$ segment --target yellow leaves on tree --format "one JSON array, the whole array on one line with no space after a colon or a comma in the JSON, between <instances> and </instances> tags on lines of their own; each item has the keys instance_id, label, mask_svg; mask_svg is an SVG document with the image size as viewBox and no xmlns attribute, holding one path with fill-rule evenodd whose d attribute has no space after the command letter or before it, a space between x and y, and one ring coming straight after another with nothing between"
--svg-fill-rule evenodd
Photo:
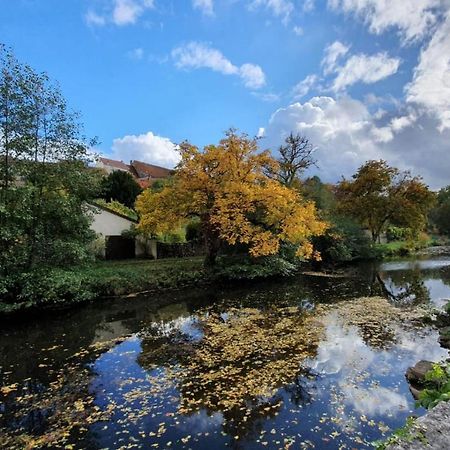
<instances>
[{"instance_id":1,"label":"yellow leaves on tree","mask_svg":"<svg viewBox=\"0 0 450 450\"><path fill-rule=\"evenodd\" d=\"M142 231L154 233L167 232L177 228L193 217L200 218L210 263L213 263L221 241L230 245L243 244L248 246L249 254L254 257L277 254L281 241L287 241L298 245L298 255L307 258L314 256L313 248L309 242L309 238L324 232L326 225L318 219L314 204L303 200L298 192L288 188L269 176L277 171L277 163L267 151L258 152L257 141L230 131L219 144L205 147L203 153L196 147L186 143L180 145L181 161L172 181L159 192L146 191L139 196L136 205L141 218L139 227Z\"/></svg>"}]
</instances>

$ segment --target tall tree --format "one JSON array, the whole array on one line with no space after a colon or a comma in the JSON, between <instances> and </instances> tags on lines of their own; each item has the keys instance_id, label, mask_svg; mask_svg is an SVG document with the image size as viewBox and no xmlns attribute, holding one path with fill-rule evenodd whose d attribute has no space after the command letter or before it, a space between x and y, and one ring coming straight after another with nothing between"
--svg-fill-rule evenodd
<instances>
[{"instance_id":1,"label":"tall tree","mask_svg":"<svg viewBox=\"0 0 450 450\"><path fill-rule=\"evenodd\" d=\"M138 183L135 180L130 173L120 170L116 170L102 180L102 198L109 202L115 200L130 208L133 208L137 197L142 190Z\"/></svg>"},{"instance_id":2,"label":"tall tree","mask_svg":"<svg viewBox=\"0 0 450 450\"><path fill-rule=\"evenodd\" d=\"M0 270L4 273L9 270L26 269L43 262L69 261L81 252L80 246L90 239L89 222L83 210L83 202L90 197L97 183L94 172L87 169L86 164L89 158L89 143L84 139L77 115L69 111L60 90L51 81L46 74L36 73L32 68L17 61L3 46L0 50L0 260Z\"/></svg>"},{"instance_id":3,"label":"tall tree","mask_svg":"<svg viewBox=\"0 0 450 450\"><path fill-rule=\"evenodd\" d=\"M431 210L430 215L430 219L431 223L435 226L439 232L446 235L450 235L450 186L442 188L437 195L437 199L435 207Z\"/></svg>"},{"instance_id":4,"label":"tall tree","mask_svg":"<svg viewBox=\"0 0 450 450\"><path fill-rule=\"evenodd\" d=\"M258 152L257 141L244 135L238 135L231 129L218 145L208 145L202 152L196 147L184 142L180 147L181 161L171 183L165 186L160 192L144 191L137 199L136 206L141 218L139 226L142 230L149 232L168 232L187 222L188 218L199 217L207 251L205 266L213 265L222 242L232 245L240 244L247 246L249 254L253 257L274 254L278 252L281 241L288 241L298 245L297 255L311 258L314 254L309 238L322 233L327 226L317 218L314 204L302 200L299 193L284 186L267 175L267 168L277 170L277 163L268 152Z\"/></svg>"},{"instance_id":5,"label":"tall tree","mask_svg":"<svg viewBox=\"0 0 450 450\"><path fill-rule=\"evenodd\" d=\"M336 190L339 211L354 218L363 226L368 228L374 242L379 241L380 236L389 224L399 226L408 227L417 231L423 229L426 223L428 213L433 204L434 195L419 177L414 177L408 172L402 172L395 168L389 166L384 160L378 161L369 161L359 168L352 180L342 180L338 185Z\"/></svg>"},{"instance_id":6,"label":"tall tree","mask_svg":"<svg viewBox=\"0 0 450 450\"><path fill-rule=\"evenodd\" d=\"M279 152L280 156L278 159L279 164L278 177L280 182L289 187L293 187L297 182L299 185L299 178L302 172L317 163L313 156L314 148L307 138L298 133L294 135L292 132L285 138L285 144L279 147Z\"/></svg>"}]
</instances>

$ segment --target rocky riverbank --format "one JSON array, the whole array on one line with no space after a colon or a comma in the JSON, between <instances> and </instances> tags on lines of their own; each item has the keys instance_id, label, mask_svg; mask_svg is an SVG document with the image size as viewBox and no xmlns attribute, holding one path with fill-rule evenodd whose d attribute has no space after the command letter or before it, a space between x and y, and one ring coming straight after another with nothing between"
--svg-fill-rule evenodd
<instances>
[{"instance_id":1,"label":"rocky riverbank","mask_svg":"<svg viewBox=\"0 0 450 450\"><path fill-rule=\"evenodd\" d=\"M386 450L442 450L450 448L450 402L441 402L436 407L429 411L423 416L419 418L409 427L408 431L404 437L394 444L390 444L386 446Z\"/></svg>"}]
</instances>

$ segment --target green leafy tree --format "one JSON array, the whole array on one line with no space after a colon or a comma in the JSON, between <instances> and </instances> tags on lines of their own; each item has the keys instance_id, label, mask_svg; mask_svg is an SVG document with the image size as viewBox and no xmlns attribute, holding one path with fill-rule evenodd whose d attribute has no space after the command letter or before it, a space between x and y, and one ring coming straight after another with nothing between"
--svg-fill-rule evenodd
<instances>
[{"instance_id":1,"label":"green leafy tree","mask_svg":"<svg viewBox=\"0 0 450 450\"><path fill-rule=\"evenodd\" d=\"M138 195L141 193L142 189L132 176L130 173L121 170L117 170L109 174L102 182L102 197L108 202L117 201L130 208L134 208L134 204Z\"/></svg>"},{"instance_id":2,"label":"green leafy tree","mask_svg":"<svg viewBox=\"0 0 450 450\"><path fill-rule=\"evenodd\" d=\"M437 230L441 233L446 235L450 235L450 186L447 186L439 191L437 195L437 201L435 207L431 210L430 215L430 220L432 224L436 226Z\"/></svg>"},{"instance_id":3,"label":"green leafy tree","mask_svg":"<svg viewBox=\"0 0 450 450\"><path fill-rule=\"evenodd\" d=\"M5 47L0 47L0 271L3 275L29 269L39 265L69 263L85 256L85 244L93 237L89 227L89 218L84 209L85 202L91 198L98 185L99 179L97 171L88 169L89 149L93 142L87 142L82 134L77 114L70 112L59 89L45 74L37 73L30 67L20 63Z\"/></svg>"},{"instance_id":4,"label":"green leafy tree","mask_svg":"<svg viewBox=\"0 0 450 450\"><path fill-rule=\"evenodd\" d=\"M389 224L409 228L417 232L422 230L426 224L428 214L434 202L434 195L419 177L414 177L408 172L402 172L395 168L390 166L384 161L369 161L359 168L351 180L342 180L337 187L338 210L343 214L352 217L359 222L361 226L368 228L374 242L379 241L380 236Z\"/></svg>"},{"instance_id":5,"label":"green leafy tree","mask_svg":"<svg viewBox=\"0 0 450 450\"><path fill-rule=\"evenodd\" d=\"M314 176L307 179L302 183L301 187L301 191L305 198L315 202L317 209L326 213L330 213L335 207L336 200L335 195L333 191L333 186L328 184L323 183L318 176Z\"/></svg>"}]
</instances>

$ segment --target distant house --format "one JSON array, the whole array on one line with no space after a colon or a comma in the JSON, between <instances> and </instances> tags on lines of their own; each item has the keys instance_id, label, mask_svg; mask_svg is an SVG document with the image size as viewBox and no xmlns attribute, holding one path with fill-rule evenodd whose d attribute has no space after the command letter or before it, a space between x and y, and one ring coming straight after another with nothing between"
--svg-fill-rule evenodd
<instances>
[{"instance_id":1,"label":"distant house","mask_svg":"<svg viewBox=\"0 0 450 450\"><path fill-rule=\"evenodd\" d=\"M100 157L97 161L96 166L99 168L104 170L109 174L115 171L120 170L124 171L129 172L129 166L122 161L118 161L106 158Z\"/></svg>"},{"instance_id":2,"label":"distant house","mask_svg":"<svg viewBox=\"0 0 450 450\"><path fill-rule=\"evenodd\" d=\"M133 160L128 164L123 162L102 157L98 158L96 166L106 171L108 174L118 170L126 171L131 174L140 185L144 189L152 185L156 181L166 179L175 172L169 169L139 161Z\"/></svg>"},{"instance_id":3,"label":"distant house","mask_svg":"<svg viewBox=\"0 0 450 450\"><path fill-rule=\"evenodd\" d=\"M98 235L97 244L98 247L97 252L100 256L106 259L124 259L147 256L151 256L156 258L156 243L152 241L146 241L141 238L135 238L130 236L126 236L126 232L130 231L137 222L130 218L106 207L96 204L89 204L89 208L93 214L93 220L91 224L91 229Z\"/></svg>"}]
</instances>

